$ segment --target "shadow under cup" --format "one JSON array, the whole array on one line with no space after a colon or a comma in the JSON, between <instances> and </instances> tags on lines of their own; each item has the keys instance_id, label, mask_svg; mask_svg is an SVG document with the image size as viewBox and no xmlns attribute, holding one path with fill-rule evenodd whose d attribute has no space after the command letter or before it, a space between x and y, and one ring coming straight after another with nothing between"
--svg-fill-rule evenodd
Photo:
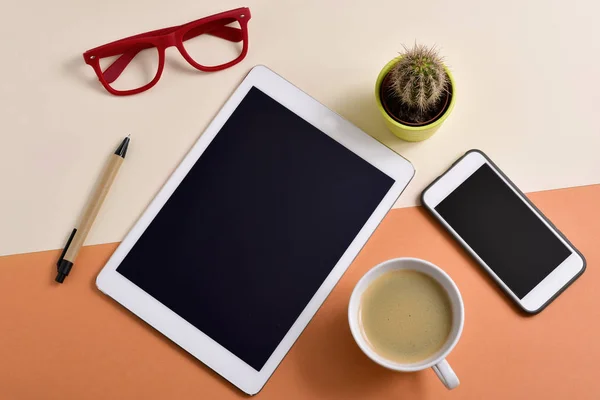
<instances>
[{"instance_id":1,"label":"shadow under cup","mask_svg":"<svg viewBox=\"0 0 600 400\"><path fill-rule=\"evenodd\" d=\"M412 258L400 258L386 261L374 267L361 278L355 287L350 299L348 312L350 328L355 341L364 353L375 362L389 369L405 372L411 372L423 370L441 363L455 346L462 332L464 321L464 307L461 295L456 285L445 272L433 264L423 260ZM359 318L360 306L363 293L375 279L388 272L398 270L414 270L429 275L443 287L451 301L452 319L452 327L445 343L441 349L430 357L415 363L400 363L381 356L371 347L365 338Z\"/></svg>"}]
</instances>

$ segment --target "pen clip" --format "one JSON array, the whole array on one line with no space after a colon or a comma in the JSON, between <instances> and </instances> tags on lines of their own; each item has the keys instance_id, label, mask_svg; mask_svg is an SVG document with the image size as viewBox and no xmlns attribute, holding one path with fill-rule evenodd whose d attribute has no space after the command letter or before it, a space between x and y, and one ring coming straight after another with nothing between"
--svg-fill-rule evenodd
<instances>
[{"instance_id":1,"label":"pen clip","mask_svg":"<svg viewBox=\"0 0 600 400\"><path fill-rule=\"evenodd\" d=\"M64 248L58 261L57 262L57 267L59 266L65 255L67 251L77 230L78 229L74 228L70 235Z\"/></svg>"}]
</instances>

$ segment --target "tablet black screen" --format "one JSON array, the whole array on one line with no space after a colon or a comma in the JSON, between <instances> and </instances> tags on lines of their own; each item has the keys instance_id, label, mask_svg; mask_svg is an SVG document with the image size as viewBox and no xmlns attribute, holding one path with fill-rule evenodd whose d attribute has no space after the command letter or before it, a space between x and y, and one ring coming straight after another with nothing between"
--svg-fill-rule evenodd
<instances>
[{"instance_id":1,"label":"tablet black screen","mask_svg":"<svg viewBox=\"0 0 600 400\"><path fill-rule=\"evenodd\" d=\"M119 266L117 271L254 368L260 370L393 184L392 179L259 90L253 87Z\"/></svg>"}]
</instances>

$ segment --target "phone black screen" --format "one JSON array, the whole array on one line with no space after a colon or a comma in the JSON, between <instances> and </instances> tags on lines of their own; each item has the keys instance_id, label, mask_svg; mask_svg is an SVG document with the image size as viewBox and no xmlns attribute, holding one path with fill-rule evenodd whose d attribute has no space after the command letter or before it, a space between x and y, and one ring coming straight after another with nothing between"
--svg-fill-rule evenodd
<instances>
[{"instance_id":1,"label":"phone black screen","mask_svg":"<svg viewBox=\"0 0 600 400\"><path fill-rule=\"evenodd\" d=\"M489 166L485 163L439 204L434 208L440 215L514 293L521 299L567 258L572 253L558 238Z\"/></svg>"},{"instance_id":2,"label":"phone black screen","mask_svg":"<svg viewBox=\"0 0 600 400\"><path fill-rule=\"evenodd\" d=\"M394 180L256 88L252 88L245 97L116 270L125 277L254 368L260 370L392 186Z\"/></svg>"}]
</instances>

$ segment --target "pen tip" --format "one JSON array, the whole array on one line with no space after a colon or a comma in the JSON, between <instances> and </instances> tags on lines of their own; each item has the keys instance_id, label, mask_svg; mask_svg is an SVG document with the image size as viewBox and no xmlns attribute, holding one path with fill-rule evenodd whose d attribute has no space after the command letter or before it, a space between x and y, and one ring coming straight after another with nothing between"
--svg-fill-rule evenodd
<instances>
[{"instance_id":1,"label":"pen tip","mask_svg":"<svg viewBox=\"0 0 600 400\"><path fill-rule=\"evenodd\" d=\"M127 138L130 138L131 135L129 134L128 133Z\"/></svg>"},{"instance_id":2,"label":"pen tip","mask_svg":"<svg viewBox=\"0 0 600 400\"><path fill-rule=\"evenodd\" d=\"M125 158L125 157L130 140L130 135L128 135L121 143L114 153L115 154L123 158Z\"/></svg>"}]
</instances>

